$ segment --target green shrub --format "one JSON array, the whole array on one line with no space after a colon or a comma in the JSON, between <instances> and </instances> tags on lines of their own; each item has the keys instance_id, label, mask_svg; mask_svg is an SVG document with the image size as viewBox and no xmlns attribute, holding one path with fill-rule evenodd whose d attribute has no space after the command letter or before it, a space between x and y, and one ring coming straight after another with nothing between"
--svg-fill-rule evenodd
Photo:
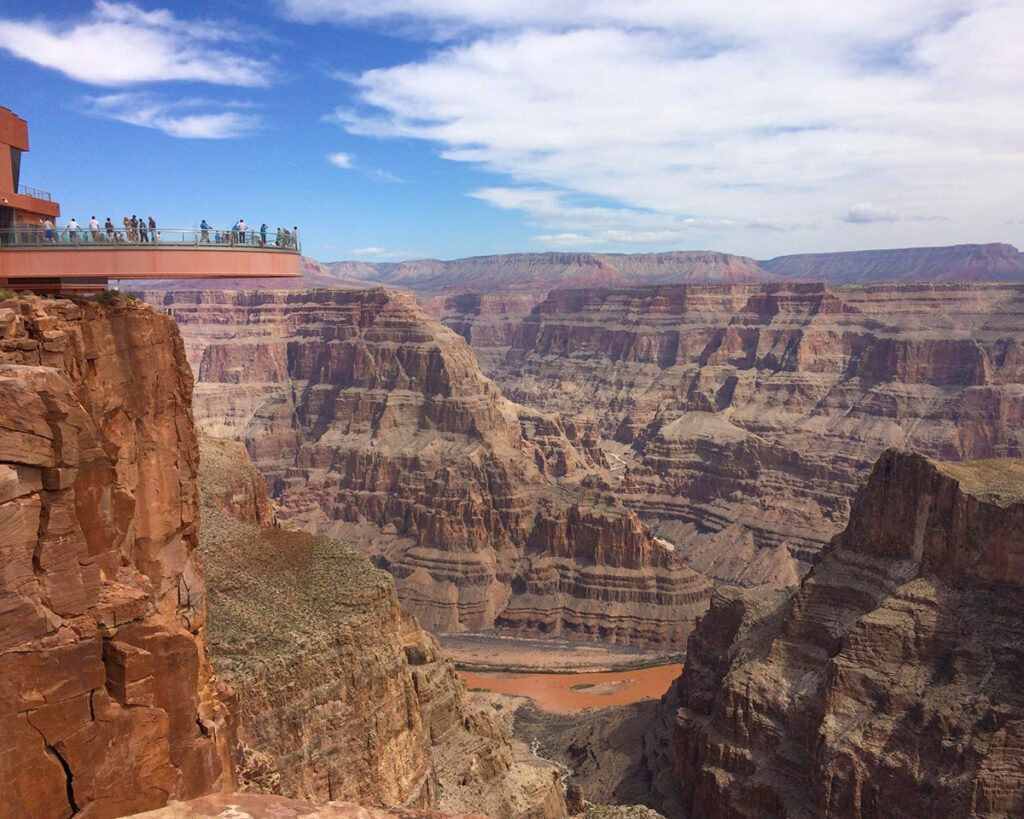
<instances>
[{"instance_id":1,"label":"green shrub","mask_svg":"<svg viewBox=\"0 0 1024 819\"><path fill-rule=\"evenodd\" d=\"M140 300L139 296L130 292L124 292L114 289L110 289L91 297L96 301L107 306L125 305L132 304Z\"/></svg>"}]
</instances>

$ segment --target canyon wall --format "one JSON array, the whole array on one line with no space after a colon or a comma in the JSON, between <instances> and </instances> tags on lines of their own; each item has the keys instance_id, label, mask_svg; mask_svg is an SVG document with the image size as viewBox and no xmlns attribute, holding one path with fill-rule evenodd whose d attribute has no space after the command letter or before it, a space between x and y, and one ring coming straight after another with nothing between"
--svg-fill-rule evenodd
<instances>
[{"instance_id":1,"label":"canyon wall","mask_svg":"<svg viewBox=\"0 0 1024 819\"><path fill-rule=\"evenodd\" d=\"M170 798L191 798L230 782L229 729L208 660L205 639L206 609L202 571L197 553L198 501L195 483L198 455L189 402L192 378L174 322L140 304L102 304L29 298L0 301L0 724L0 802L4 815L40 817L113 817L162 805Z\"/></svg>"},{"instance_id":2,"label":"canyon wall","mask_svg":"<svg viewBox=\"0 0 1024 819\"><path fill-rule=\"evenodd\" d=\"M436 807L484 813L497 819L558 817L566 814L556 767L532 756L521 743L512 744L486 708L475 706L434 638L399 607L393 579L356 552L328 538L280 528L259 513L269 502L243 444L204 437L201 443L202 552L207 568L210 653L218 677L233 686L237 715L241 786L254 791L320 801L337 800L420 808Z\"/></svg>"},{"instance_id":3,"label":"canyon wall","mask_svg":"<svg viewBox=\"0 0 1024 819\"><path fill-rule=\"evenodd\" d=\"M559 415L512 404L482 373L464 340L425 315L410 296L382 290L293 293L153 293L149 297L178 319L197 378L194 401L197 422L212 434L242 440L266 479L281 522L350 542L395 576L400 600L432 631L457 631L501 626L521 631L614 641L658 648L680 648L710 595L710 583L652 538L649 530L609 492L607 463L594 426L582 418L566 424Z\"/></svg>"},{"instance_id":4,"label":"canyon wall","mask_svg":"<svg viewBox=\"0 0 1024 819\"><path fill-rule=\"evenodd\" d=\"M642 286L670 284L767 282L784 280L825 281L838 284L895 281L1003 281L1024 279L1024 258L1014 246L1003 243L962 245L787 255L763 261L717 251L677 251L641 254L588 253L515 253L448 260L425 259L380 263L357 261L321 262L306 257L302 258L302 276L292 280L270 279L167 280L128 283L131 287L157 289L238 290L389 287L415 293L426 302L451 296L494 295L528 295L542 298L550 289Z\"/></svg>"},{"instance_id":5,"label":"canyon wall","mask_svg":"<svg viewBox=\"0 0 1024 819\"><path fill-rule=\"evenodd\" d=\"M738 584L795 584L847 518L850 499L880 453L890 446L907 446L947 461L1022 454L1024 413L1024 286L1017 284L892 284L839 288L812 283L756 285L698 285L554 291L506 336L482 335L480 355L498 385L512 400L572 419L577 412L604 438L615 494L701 572ZM452 301L445 322L456 327L460 317Z\"/></svg>"},{"instance_id":6,"label":"canyon wall","mask_svg":"<svg viewBox=\"0 0 1024 819\"><path fill-rule=\"evenodd\" d=\"M664 701L681 807L686 815L734 819L760 817L1004 817L1024 815L1024 687L1020 679L1024 651L1024 461L1005 459L951 464L892 449L881 457L854 503L848 525L796 591L720 589L690 642L685 671ZM665 754L655 764L664 779Z\"/></svg>"}]
</instances>

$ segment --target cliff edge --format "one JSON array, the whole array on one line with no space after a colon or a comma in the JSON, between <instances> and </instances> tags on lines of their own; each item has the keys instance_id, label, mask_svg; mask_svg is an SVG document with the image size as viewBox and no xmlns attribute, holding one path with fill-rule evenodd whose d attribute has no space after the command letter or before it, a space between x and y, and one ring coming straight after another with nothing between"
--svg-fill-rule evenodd
<instances>
[{"instance_id":1,"label":"cliff edge","mask_svg":"<svg viewBox=\"0 0 1024 819\"><path fill-rule=\"evenodd\" d=\"M717 817L1021 816L1024 811L1024 645L1024 462L1009 458L949 465L896 449L882 455L854 502L849 523L795 593L720 589L691 639L685 671L666 699L676 778L686 815Z\"/></svg>"},{"instance_id":2,"label":"cliff edge","mask_svg":"<svg viewBox=\"0 0 1024 819\"><path fill-rule=\"evenodd\" d=\"M174 322L142 305L27 298L0 301L0 800L4 815L42 817L112 817L161 806L170 798L190 798L217 788L230 768L222 754L227 745L224 717L206 653L204 584L198 553L198 499L194 478L199 459L190 406L192 378Z\"/></svg>"}]
</instances>

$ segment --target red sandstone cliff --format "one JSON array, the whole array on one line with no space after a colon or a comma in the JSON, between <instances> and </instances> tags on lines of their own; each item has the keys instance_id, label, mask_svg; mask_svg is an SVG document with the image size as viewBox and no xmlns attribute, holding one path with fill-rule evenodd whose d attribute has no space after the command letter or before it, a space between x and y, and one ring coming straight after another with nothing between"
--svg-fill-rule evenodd
<instances>
[{"instance_id":1,"label":"red sandstone cliff","mask_svg":"<svg viewBox=\"0 0 1024 819\"><path fill-rule=\"evenodd\" d=\"M426 316L409 296L378 290L247 294L182 292L151 296L178 318L198 378L194 400L199 423L214 434L243 440L267 480L281 521L350 541L395 575L400 598L428 628L443 631L488 628L496 623L523 630L605 639L657 647L679 647L707 600L710 584L653 541L647 528L600 486L607 462L592 425L512 404L481 372L465 341Z\"/></svg>"},{"instance_id":2,"label":"red sandstone cliff","mask_svg":"<svg viewBox=\"0 0 1024 819\"><path fill-rule=\"evenodd\" d=\"M229 746L205 646L206 607L201 566L197 554L198 500L194 481L198 458L189 400L193 380L173 321L141 305L105 305L33 298L0 301L0 727L0 803L3 815L25 817L112 817L209 792L230 776L220 754Z\"/></svg>"},{"instance_id":3,"label":"red sandstone cliff","mask_svg":"<svg viewBox=\"0 0 1024 819\"><path fill-rule=\"evenodd\" d=\"M854 503L849 524L795 593L720 589L689 643L686 669L665 702L672 735L672 755L686 815L742 819L755 817L886 816L1010 817L1024 815L1024 646L1024 462L1002 459L949 465L895 450L884 454Z\"/></svg>"}]
</instances>

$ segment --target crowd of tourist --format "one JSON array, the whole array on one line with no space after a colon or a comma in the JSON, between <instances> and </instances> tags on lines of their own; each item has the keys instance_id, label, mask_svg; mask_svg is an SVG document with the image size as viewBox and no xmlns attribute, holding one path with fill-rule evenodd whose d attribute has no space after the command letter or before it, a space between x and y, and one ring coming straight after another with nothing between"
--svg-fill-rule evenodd
<instances>
[{"instance_id":1,"label":"crowd of tourist","mask_svg":"<svg viewBox=\"0 0 1024 819\"><path fill-rule=\"evenodd\" d=\"M10 229L0 232L0 244L31 244L67 242L78 244L85 242L117 244L128 243L159 243L163 237L153 216L139 217L134 214L122 219L121 226L116 226L109 216L102 224L93 215L84 228L72 217L62 229L49 218L39 219L37 224L23 222ZM169 240L176 243L196 243L257 246L263 247L298 248L298 229L277 228L273 235L269 235L269 226L263 222L258 229L248 227L244 219L239 219L229 229L213 228L204 217L198 230L174 231Z\"/></svg>"}]
</instances>

